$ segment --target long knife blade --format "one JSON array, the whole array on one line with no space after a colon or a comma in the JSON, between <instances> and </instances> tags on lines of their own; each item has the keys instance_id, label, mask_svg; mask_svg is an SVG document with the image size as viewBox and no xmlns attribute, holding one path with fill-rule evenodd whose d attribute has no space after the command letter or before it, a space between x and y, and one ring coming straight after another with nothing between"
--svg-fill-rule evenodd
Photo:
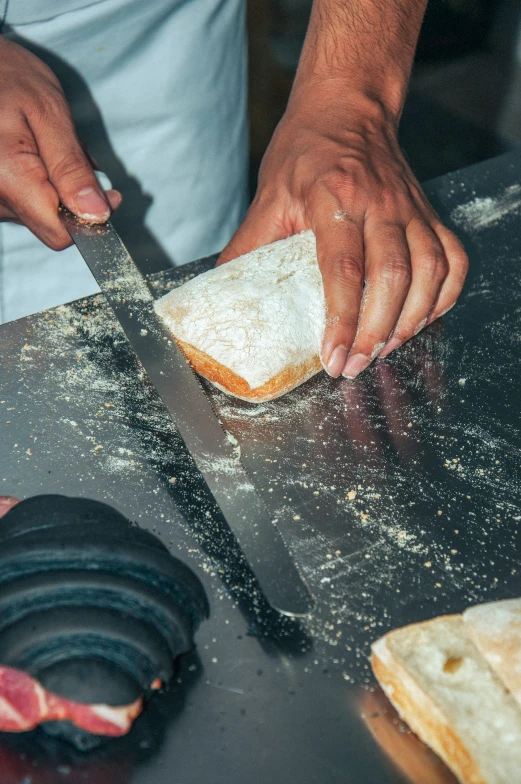
<instances>
[{"instance_id":1,"label":"long knife blade","mask_svg":"<svg viewBox=\"0 0 521 784\"><path fill-rule=\"evenodd\" d=\"M288 615L306 615L313 608L314 600L296 567L281 536L228 438L195 374L181 351L170 337L153 308L153 297L144 279L117 233L111 224L85 224L63 209L60 214L67 229L109 303L131 346L144 368L184 441L257 579L267 601L275 610ZM233 466L233 471L222 470L224 465Z\"/></svg>"}]
</instances>

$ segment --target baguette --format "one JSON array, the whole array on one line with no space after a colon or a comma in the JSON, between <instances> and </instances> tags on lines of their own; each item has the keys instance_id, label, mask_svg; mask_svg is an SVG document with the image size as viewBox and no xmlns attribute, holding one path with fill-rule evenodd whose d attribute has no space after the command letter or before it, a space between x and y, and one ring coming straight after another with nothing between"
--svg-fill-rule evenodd
<instances>
[{"instance_id":1,"label":"baguette","mask_svg":"<svg viewBox=\"0 0 521 784\"><path fill-rule=\"evenodd\" d=\"M519 784L521 780L521 709L470 639L461 615L452 615L412 625L391 632L372 645L372 666L378 681L403 720L441 757L462 784Z\"/></svg>"},{"instance_id":2,"label":"baguette","mask_svg":"<svg viewBox=\"0 0 521 784\"><path fill-rule=\"evenodd\" d=\"M317 262L315 237L310 230L260 248L199 276L169 293L155 303L156 311L185 354L195 371L226 393L245 400L260 402L274 399L297 387L322 369L319 353L325 324L325 301L321 275Z\"/></svg>"}]
</instances>

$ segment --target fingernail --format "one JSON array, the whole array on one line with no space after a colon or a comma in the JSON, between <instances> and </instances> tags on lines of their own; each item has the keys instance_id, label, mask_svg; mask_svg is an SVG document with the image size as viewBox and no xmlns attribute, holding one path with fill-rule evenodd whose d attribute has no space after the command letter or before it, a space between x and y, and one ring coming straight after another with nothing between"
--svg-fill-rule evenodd
<instances>
[{"instance_id":1,"label":"fingernail","mask_svg":"<svg viewBox=\"0 0 521 784\"><path fill-rule=\"evenodd\" d=\"M80 217L92 221L106 220L110 215L110 209L104 198L93 187L88 187L78 192L76 196L76 206L77 204L76 214Z\"/></svg>"},{"instance_id":2,"label":"fingernail","mask_svg":"<svg viewBox=\"0 0 521 784\"><path fill-rule=\"evenodd\" d=\"M121 205L123 198L122 194L118 190L113 189L106 192L107 199L112 210L116 209Z\"/></svg>"},{"instance_id":3,"label":"fingernail","mask_svg":"<svg viewBox=\"0 0 521 784\"><path fill-rule=\"evenodd\" d=\"M346 362L348 351L347 347L343 345L338 345L333 351L326 366L326 370L330 376L337 378L340 374Z\"/></svg>"},{"instance_id":4,"label":"fingernail","mask_svg":"<svg viewBox=\"0 0 521 784\"><path fill-rule=\"evenodd\" d=\"M378 358L385 358L393 351L401 345L401 341L396 338L391 338L380 353Z\"/></svg>"},{"instance_id":5,"label":"fingernail","mask_svg":"<svg viewBox=\"0 0 521 784\"><path fill-rule=\"evenodd\" d=\"M356 377L360 373L367 368L371 361L370 358L362 354L355 354L348 359L343 370L342 375L347 378L352 379Z\"/></svg>"}]
</instances>

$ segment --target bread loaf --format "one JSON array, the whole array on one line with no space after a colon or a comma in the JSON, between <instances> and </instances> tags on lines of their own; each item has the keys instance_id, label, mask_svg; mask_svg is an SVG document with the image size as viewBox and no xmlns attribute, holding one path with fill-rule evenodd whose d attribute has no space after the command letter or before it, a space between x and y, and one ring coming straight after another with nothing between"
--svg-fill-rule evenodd
<instances>
[{"instance_id":1,"label":"bread loaf","mask_svg":"<svg viewBox=\"0 0 521 784\"><path fill-rule=\"evenodd\" d=\"M490 666L500 678L521 707L521 599L510 599L501 601L488 603L469 608L463 614L463 618L467 632Z\"/></svg>"},{"instance_id":2,"label":"bread loaf","mask_svg":"<svg viewBox=\"0 0 521 784\"><path fill-rule=\"evenodd\" d=\"M379 683L401 717L446 763L462 784L519 784L521 780L521 709L467 634L466 625L460 615L452 615L401 628L388 634L372 645L372 666Z\"/></svg>"},{"instance_id":3,"label":"bread loaf","mask_svg":"<svg viewBox=\"0 0 521 784\"><path fill-rule=\"evenodd\" d=\"M225 392L245 400L261 402L276 398L293 389L322 369L319 354L325 323L325 302L321 276L317 261L315 237L310 230L260 248L197 277L158 300L156 310L196 371Z\"/></svg>"}]
</instances>

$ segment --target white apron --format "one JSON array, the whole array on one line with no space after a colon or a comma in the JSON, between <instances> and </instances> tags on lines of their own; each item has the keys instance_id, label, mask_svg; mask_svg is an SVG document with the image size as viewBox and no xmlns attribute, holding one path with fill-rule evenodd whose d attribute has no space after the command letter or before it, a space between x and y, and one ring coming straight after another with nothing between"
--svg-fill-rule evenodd
<instances>
[{"instance_id":1,"label":"white apron","mask_svg":"<svg viewBox=\"0 0 521 784\"><path fill-rule=\"evenodd\" d=\"M114 220L143 273L180 264L222 249L241 221L247 205L247 155L244 0L17 0L0 0L0 20L4 14L3 34L35 51L56 72L72 107L77 129L100 167L124 196L124 203ZM47 249L24 227L0 223L0 323L99 291L97 285L74 247L59 253Z\"/></svg>"}]
</instances>

